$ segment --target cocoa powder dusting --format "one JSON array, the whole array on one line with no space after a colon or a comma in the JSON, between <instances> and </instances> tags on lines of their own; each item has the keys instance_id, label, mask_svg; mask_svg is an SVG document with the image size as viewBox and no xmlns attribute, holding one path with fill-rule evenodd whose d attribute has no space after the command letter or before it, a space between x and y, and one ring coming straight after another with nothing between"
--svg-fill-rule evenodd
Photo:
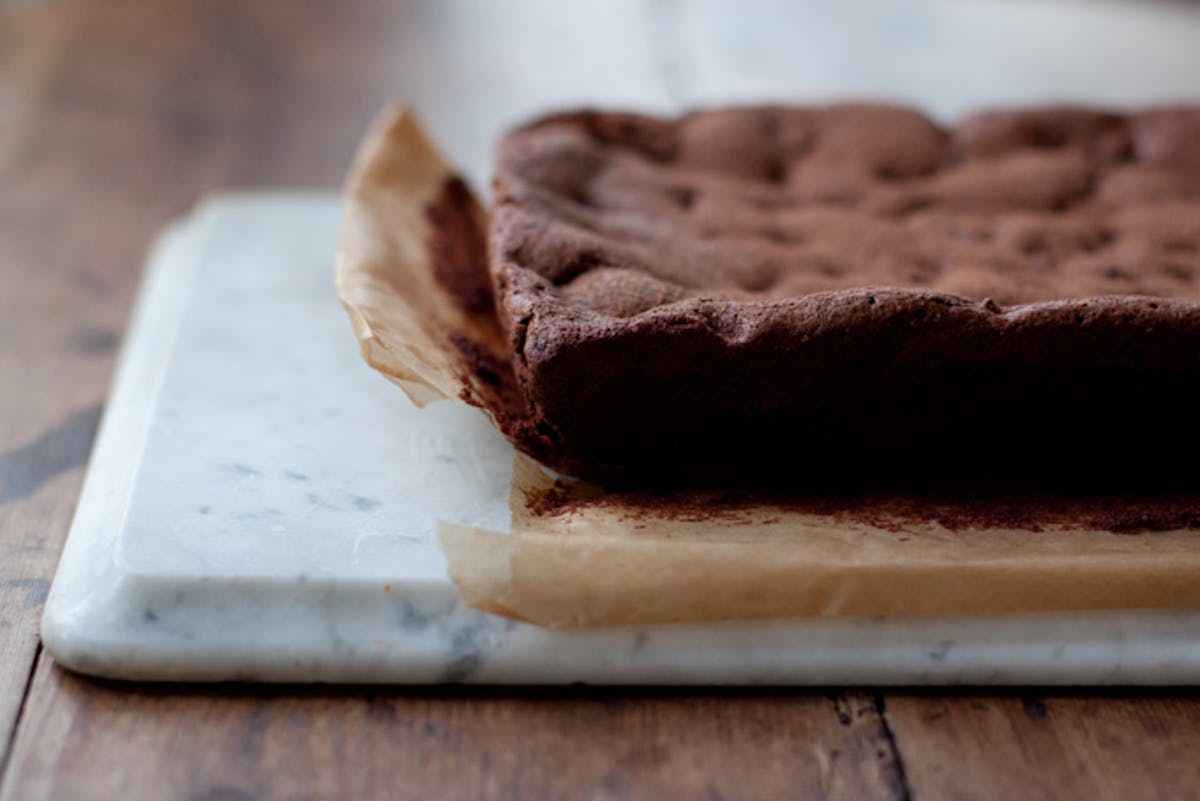
<instances>
[{"instance_id":1,"label":"cocoa powder dusting","mask_svg":"<svg viewBox=\"0 0 1200 801\"><path fill-rule=\"evenodd\" d=\"M550 490L532 493L526 500L527 507L539 515L565 516L591 508L617 509L625 519L682 522L719 522L742 526L755 522L751 510L766 507L789 513L815 515L841 525L866 525L895 534L933 525L952 531L1011 529L1038 532L1056 530L1097 530L1119 534L1192 529L1200 530L1200 493L1182 491L1105 493L1097 491L1058 491L957 489L898 494L824 490L819 493L739 490L731 491L653 493L628 491L578 497L571 485L558 481ZM756 520L759 525L779 524L781 517L774 515Z\"/></svg>"},{"instance_id":2,"label":"cocoa powder dusting","mask_svg":"<svg viewBox=\"0 0 1200 801\"><path fill-rule=\"evenodd\" d=\"M543 491L530 492L525 499L525 508L536 516L557 515L563 514L570 505L570 492L561 482L556 482L553 486Z\"/></svg>"}]
</instances>

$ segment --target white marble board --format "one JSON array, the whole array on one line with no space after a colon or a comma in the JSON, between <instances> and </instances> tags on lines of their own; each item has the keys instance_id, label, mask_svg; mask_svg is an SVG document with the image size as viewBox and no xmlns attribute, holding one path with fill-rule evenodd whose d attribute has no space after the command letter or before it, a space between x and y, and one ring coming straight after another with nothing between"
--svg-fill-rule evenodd
<instances>
[{"instance_id":1,"label":"white marble board","mask_svg":"<svg viewBox=\"0 0 1200 801\"><path fill-rule=\"evenodd\" d=\"M505 529L512 450L477 412L453 401L419 410L361 361L344 314L332 294L330 265L340 216L335 196L229 195L211 200L165 235L152 258L63 559L48 600L43 626L44 643L59 662L80 672L128 679L359 682L634 683L701 684L1188 683L1200 679L1200 613L1063 614L913 621L791 621L579 631L549 631L465 609L457 601L433 529L438 518Z\"/></svg>"},{"instance_id":2,"label":"white marble board","mask_svg":"<svg viewBox=\"0 0 1200 801\"><path fill-rule=\"evenodd\" d=\"M363 365L331 290L330 267L339 216L332 196L229 196L211 201L164 236L151 261L62 563L47 604L43 639L58 661L83 672L123 678L268 681L924 684L931 683L1190 683L1200 678L1200 614L1131 613L890 622L807 621L589 632L547 632L460 608L431 531L436 517L502 527L510 450L477 414L449 402L418 412L391 386ZM661 110L730 101L868 96L914 103L946 118L986 104L1064 100L1119 105L1198 97L1200 8L1177 4L1102 3L1085 0L848 0L837 4L781 0L571 3L515 0L501 5L447 1L430 22L441 66L398 60L400 99L415 103L435 136L477 186L485 186L490 144L500 129L547 107L598 103Z\"/></svg>"}]
</instances>

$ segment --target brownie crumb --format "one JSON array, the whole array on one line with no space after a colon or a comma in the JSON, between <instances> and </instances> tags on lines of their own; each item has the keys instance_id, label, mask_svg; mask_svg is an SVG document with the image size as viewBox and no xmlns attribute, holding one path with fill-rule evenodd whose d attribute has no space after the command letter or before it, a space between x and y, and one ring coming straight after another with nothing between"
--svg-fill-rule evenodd
<instances>
[{"instance_id":1,"label":"brownie crumb","mask_svg":"<svg viewBox=\"0 0 1200 801\"><path fill-rule=\"evenodd\" d=\"M457 175L446 180L439 197L426 209L432 235L431 250L434 261L434 274L440 285L450 293L465 311L476 313L491 313L494 309L491 283L486 273L478 268L486 262L486 241L481 228L476 203L468 187Z\"/></svg>"}]
</instances>

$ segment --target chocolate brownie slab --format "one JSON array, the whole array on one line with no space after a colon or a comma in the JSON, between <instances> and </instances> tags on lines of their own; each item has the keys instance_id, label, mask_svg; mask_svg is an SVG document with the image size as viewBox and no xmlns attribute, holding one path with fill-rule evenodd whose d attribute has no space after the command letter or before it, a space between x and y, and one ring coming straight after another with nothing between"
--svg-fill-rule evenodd
<instances>
[{"instance_id":1,"label":"chocolate brownie slab","mask_svg":"<svg viewBox=\"0 0 1200 801\"><path fill-rule=\"evenodd\" d=\"M836 104L823 107L760 107L702 111L671 120L623 113L581 112L549 116L513 131L499 144L489 247L490 270L528 418L518 444L554 467L591 478L638 480L783 476L785 480L998 477L1136 476L1193 469L1175 458L1200 447L1200 108L1160 108L1125 115L1071 107L985 112L944 128L911 109Z\"/></svg>"}]
</instances>

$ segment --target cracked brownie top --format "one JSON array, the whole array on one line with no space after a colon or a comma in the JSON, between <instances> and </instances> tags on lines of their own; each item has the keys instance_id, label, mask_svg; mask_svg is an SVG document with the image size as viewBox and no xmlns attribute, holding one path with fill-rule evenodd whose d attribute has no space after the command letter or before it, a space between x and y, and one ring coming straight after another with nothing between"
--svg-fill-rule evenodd
<instances>
[{"instance_id":1,"label":"cracked brownie top","mask_svg":"<svg viewBox=\"0 0 1200 801\"><path fill-rule=\"evenodd\" d=\"M1161 109L1126 115L1070 108L982 113L945 129L914 111L884 106L842 105L819 108L748 108L694 113L675 120L621 114L577 113L546 118L509 134L499 149L492 247L499 263L532 272L535 286L581 312L626 319L663 305L703 297L768 302L816 292L870 286L927 290L1003 306L1049 300L1120 294L1200 298L1200 109Z\"/></svg>"}]
</instances>

